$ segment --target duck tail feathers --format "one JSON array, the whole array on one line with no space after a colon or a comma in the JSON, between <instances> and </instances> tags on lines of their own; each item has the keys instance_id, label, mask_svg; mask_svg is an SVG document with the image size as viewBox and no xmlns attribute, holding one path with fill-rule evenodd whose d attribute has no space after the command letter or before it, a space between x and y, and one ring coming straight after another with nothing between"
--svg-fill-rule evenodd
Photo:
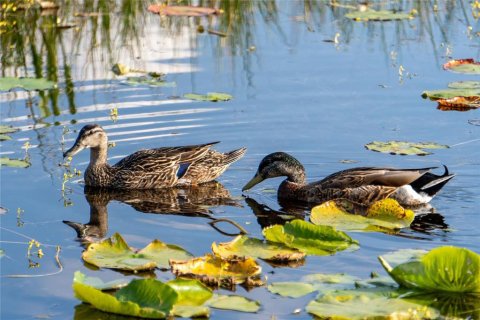
<instances>
[{"instance_id":1,"label":"duck tail feathers","mask_svg":"<svg viewBox=\"0 0 480 320\"><path fill-rule=\"evenodd\" d=\"M245 148L242 148L238 149L225 153L224 164L230 164L238 160L243 157L246 152L247 149Z\"/></svg>"},{"instance_id":2,"label":"duck tail feathers","mask_svg":"<svg viewBox=\"0 0 480 320\"><path fill-rule=\"evenodd\" d=\"M450 174L448 170L447 166L444 165L445 172L441 175L437 175L430 172L428 172L423 175L417 180L410 184L414 190L418 193L424 193L432 197L440 191L446 183L452 179L456 174Z\"/></svg>"}]
</instances>

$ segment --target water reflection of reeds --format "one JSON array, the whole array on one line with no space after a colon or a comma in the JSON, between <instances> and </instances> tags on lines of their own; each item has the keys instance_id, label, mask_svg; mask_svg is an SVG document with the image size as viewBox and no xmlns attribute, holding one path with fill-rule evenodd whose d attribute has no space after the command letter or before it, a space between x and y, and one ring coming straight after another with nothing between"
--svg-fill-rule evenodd
<instances>
[{"instance_id":1,"label":"water reflection of reeds","mask_svg":"<svg viewBox=\"0 0 480 320\"><path fill-rule=\"evenodd\" d=\"M156 1L114 0L97 0L77 1L58 1L59 9L44 11L33 7L26 10L2 11L1 19L8 26L1 29L1 70L3 77L8 75L42 77L59 82L59 89L50 90L28 97L29 103L39 107L30 109L30 115L35 123L41 123L51 116L58 116L63 113L62 108L67 107L68 114L77 114L79 105L77 96L79 81L96 79L93 91L104 85L110 86L110 68L115 62L131 63L133 67L155 64L159 65L159 60L167 62L180 58L194 59L200 41L207 41L219 66L224 65L227 58L233 72L244 72L247 80L252 85L252 61L259 53L254 51L262 46L257 33L264 29L273 34L287 46L294 46L301 35L300 30L320 32L328 38L340 33L341 45L346 46L357 37L367 37L369 42L378 43L387 60L391 59L391 51L399 52L412 40L430 42L437 60L444 55L440 44L449 44L450 35L460 23L462 28L474 23L470 7L461 1L450 0L439 3L435 1L369 1L369 8L409 12L416 10L415 20L394 21L394 28L387 28L385 23L363 23L346 19L344 15L358 6L358 1L321 1L305 0L301 1L249 0L205 0L181 2L181 5L189 4L219 8L222 14L204 17L166 17L154 15L147 11L148 5ZM219 32L225 36L211 35L207 38L196 30L199 24L207 30ZM167 36L169 43L168 48L157 48L154 43L160 41L160 34ZM281 19L288 19L293 31L289 33L280 26ZM190 67L182 70L192 71L196 60L189 60ZM463 17L461 23L457 21L458 16ZM171 6L178 3L170 1Z\"/></svg>"}]
</instances>

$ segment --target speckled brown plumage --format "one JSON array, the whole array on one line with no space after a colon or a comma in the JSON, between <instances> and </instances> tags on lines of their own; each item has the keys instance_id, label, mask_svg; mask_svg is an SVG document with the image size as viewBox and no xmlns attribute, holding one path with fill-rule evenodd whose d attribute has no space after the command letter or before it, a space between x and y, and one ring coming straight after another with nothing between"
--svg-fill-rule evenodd
<instances>
[{"instance_id":1,"label":"speckled brown plumage","mask_svg":"<svg viewBox=\"0 0 480 320\"><path fill-rule=\"evenodd\" d=\"M246 151L245 147L226 153L221 153L210 149L216 142L206 144L177 147L168 147L138 151L128 156L111 167L107 162L108 139L104 130L99 125L87 125L82 128L77 139L71 149L64 153L64 157L72 156L84 149L90 147L90 162L85 172L84 178L87 186L123 189L152 189L173 187L179 185L195 185L214 180L227 169L229 165L242 157Z\"/></svg>"},{"instance_id":2,"label":"speckled brown plumage","mask_svg":"<svg viewBox=\"0 0 480 320\"><path fill-rule=\"evenodd\" d=\"M349 169L332 174L319 181L307 184L305 182L305 171L303 165L296 159L290 155L282 152L276 152L265 157L261 162L255 176L245 186L242 190L247 190L266 179L281 176L288 177L280 185L278 191L279 198L318 204L329 200L344 199L363 205L369 205L376 201L391 197L395 198L402 204L410 206L419 205L427 202L455 175L450 175L445 166L445 173L441 176L428 172L434 168L404 169L362 167Z\"/></svg>"}]
</instances>

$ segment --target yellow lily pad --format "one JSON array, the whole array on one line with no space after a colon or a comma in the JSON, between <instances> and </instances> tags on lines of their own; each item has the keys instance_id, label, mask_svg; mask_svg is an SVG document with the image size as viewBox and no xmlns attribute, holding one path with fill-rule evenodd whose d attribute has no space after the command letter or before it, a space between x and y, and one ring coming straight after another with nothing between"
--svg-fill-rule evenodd
<instances>
[{"instance_id":1,"label":"yellow lily pad","mask_svg":"<svg viewBox=\"0 0 480 320\"><path fill-rule=\"evenodd\" d=\"M366 210L366 216L358 215L350 213L344 210L344 204L340 205L335 201L329 201L313 208L310 217L311 222L317 225L326 225L333 226L341 230L362 231L381 231L386 228L391 230L405 228L410 226L414 219L414 212L400 206L396 200L388 198L375 203Z\"/></svg>"},{"instance_id":2,"label":"yellow lily pad","mask_svg":"<svg viewBox=\"0 0 480 320\"><path fill-rule=\"evenodd\" d=\"M240 258L233 260L227 260L220 257L208 254L202 257L199 257L188 260L171 260L170 263L172 271L175 275L179 276L192 277L197 278L203 282L208 284L217 285L230 286L247 282L251 279L257 278L261 273L261 266L252 258Z\"/></svg>"},{"instance_id":3,"label":"yellow lily pad","mask_svg":"<svg viewBox=\"0 0 480 320\"><path fill-rule=\"evenodd\" d=\"M154 240L146 247L139 251L132 250L119 233L115 233L112 237L99 243L93 243L89 244L86 250L82 253L82 257L86 262L101 268L108 268L132 271L151 270L157 267L166 269L169 265L168 261L172 258L181 259L186 259L192 256L192 255L179 246L164 243L158 240Z\"/></svg>"},{"instance_id":4,"label":"yellow lily pad","mask_svg":"<svg viewBox=\"0 0 480 320\"><path fill-rule=\"evenodd\" d=\"M278 243L265 242L261 240L244 236L238 236L230 242L217 244L214 242L212 245L212 249L213 253L225 259L234 259L240 257L252 257L272 261L280 262L297 261L303 259L306 254L296 249L290 248Z\"/></svg>"}]
</instances>

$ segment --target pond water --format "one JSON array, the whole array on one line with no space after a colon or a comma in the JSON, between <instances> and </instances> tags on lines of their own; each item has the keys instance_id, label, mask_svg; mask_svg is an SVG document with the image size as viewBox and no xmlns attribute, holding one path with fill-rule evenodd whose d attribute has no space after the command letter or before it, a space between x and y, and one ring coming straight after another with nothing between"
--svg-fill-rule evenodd
<instances>
[{"instance_id":1,"label":"pond water","mask_svg":"<svg viewBox=\"0 0 480 320\"><path fill-rule=\"evenodd\" d=\"M414 19L384 22L358 22L343 17L355 3L341 0L334 6L325 1L207 1L224 10L220 15L199 18L163 17L147 12L148 1L60 1L60 10L51 12L35 10L7 14L0 18L16 25L3 30L1 60L2 76L42 76L58 82L58 90L0 92L1 124L21 129L1 144L1 157L24 158L27 154L32 165L26 169L1 167L1 206L8 211L1 213L1 318L6 319L87 319L72 291L73 272L78 271L107 280L118 278L123 274L107 269L96 270L81 261L82 244L76 240L76 232L61 221L89 222L91 213L101 211L105 220L98 232L106 238L119 231L131 246L142 248L154 239L180 245L197 256L210 252L211 243L232 240L209 226L210 216L235 220L253 236L262 238L262 227L283 220L273 211L283 211L274 193L282 179L267 180L242 196L241 187L253 176L262 157L277 150L291 153L304 164L310 182L333 172L355 166L425 167L447 165L456 175L432 201L433 211L421 214L412 227L395 234L351 232L361 248L328 256L308 256L302 266L276 268L260 260L267 282L298 280L305 274L342 272L365 278L373 271L384 274L376 256L389 251L405 248L429 249L443 245L456 245L480 252L480 183L480 128L467 122L480 117L477 109L465 112L437 110L435 102L420 98L424 90L443 89L451 81L476 80L478 76L451 73L442 69L442 64L452 58L479 58L479 26L469 1L413 1L373 2L372 7L418 12ZM245 146L248 153L219 178L223 200L215 202L216 195L207 189L197 194L109 194L98 202L94 195L87 199L81 177L64 178L62 152L72 145L78 131L87 123L100 123L116 146L109 150L109 161L113 162L139 149L222 141L215 147L222 152ZM316 295L291 300L269 293L265 287L247 290L238 285L235 293L260 301L262 306L257 314L212 310L212 319L310 319L303 307ZM363 145L376 140L432 141L452 146L424 157L398 156L368 151ZM126 83L126 76L116 76L109 70L117 61L132 68L165 73L165 81L177 83L175 87L131 86ZM185 93L227 92L235 98L227 102L197 102L182 98ZM27 259L28 240L32 238L40 242L45 257ZM84 172L90 157L86 150L73 158L70 166ZM198 25L225 33L226 37L196 30ZM154 275L161 280L173 279L172 273L157 270ZM55 258L56 246L60 246L61 273ZM108 314L95 314L96 319L112 319ZM111 110L118 110L118 119L112 119ZM55 24L74 25L70 28L60 28ZM226 224L221 226L228 231L236 231ZM30 275L13 278L7 275ZM300 314L291 314L300 307Z\"/></svg>"}]
</instances>

